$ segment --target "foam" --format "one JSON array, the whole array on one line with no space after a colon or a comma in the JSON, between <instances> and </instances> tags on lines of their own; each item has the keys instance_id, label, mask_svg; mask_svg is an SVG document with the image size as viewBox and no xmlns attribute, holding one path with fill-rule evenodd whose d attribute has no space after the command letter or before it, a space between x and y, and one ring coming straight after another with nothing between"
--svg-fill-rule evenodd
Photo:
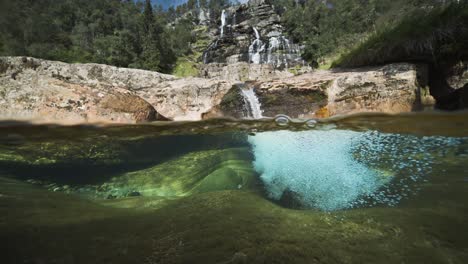
<instances>
[{"instance_id":1,"label":"foam","mask_svg":"<svg viewBox=\"0 0 468 264\"><path fill-rule=\"evenodd\" d=\"M259 174L272 199L280 199L285 191L290 191L295 194L304 206L329 211L364 206L370 206L382 204L389 206L395 206L402 200L417 192L418 188L413 185L417 182L426 181L427 176L431 171L434 158L434 150L456 145L460 142L455 139L439 137L419 137L394 134L384 134L376 132L358 132L339 130L330 131L306 131L300 132L284 131L259 133L248 138L255 156L254 167Z\"/></svg>"}]
</instances>

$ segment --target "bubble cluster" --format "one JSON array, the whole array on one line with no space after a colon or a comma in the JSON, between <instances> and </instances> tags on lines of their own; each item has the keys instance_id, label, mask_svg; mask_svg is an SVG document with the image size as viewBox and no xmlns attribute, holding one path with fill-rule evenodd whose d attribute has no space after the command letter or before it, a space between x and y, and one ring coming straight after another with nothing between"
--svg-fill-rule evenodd
<instances>
[{"instance_id":1,"label":"bubble cluster","mask_svg":"<svg viewBox=\"0 0 468 264\"><path fill-rule=\"evenodd\" d=\"M252 146L255 158L254 167L259 172L271 198L280 199L286 192L295 196L304 206L329 211L342 209L380 205L393 206L418 192L419 188L416 183L426 181L434 163L449 149L462 143L467 139L457 138L435 137L422 137L374 132L357 132L340 130L330 131L306 131L300 132L284 131L260 133L249 137L249 141Z\"/></svg>"}]
</instances>

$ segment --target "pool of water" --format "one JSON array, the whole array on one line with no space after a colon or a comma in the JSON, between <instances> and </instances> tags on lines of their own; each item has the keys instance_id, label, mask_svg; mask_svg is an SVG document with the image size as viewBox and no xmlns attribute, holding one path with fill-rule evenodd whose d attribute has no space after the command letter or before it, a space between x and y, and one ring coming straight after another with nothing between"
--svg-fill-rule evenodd
<instances>
[{"instance_id":1,"label":"pool of water","mask_svg":"<svg viewBox=\"0 0 468 264\"><path fill-rule=\"evenodd\" d=\"M468 206L466 202L468 191L468 113L425 113L399 115L365 114L318 120L292 120L284 116L260 120L210 120L199 122L178 122L135 125L89 125L61 126L5 121L0 123L0 238L5 250L0 258L2 263L463 263L468 257Z\"/></svg>"}]
</instances>

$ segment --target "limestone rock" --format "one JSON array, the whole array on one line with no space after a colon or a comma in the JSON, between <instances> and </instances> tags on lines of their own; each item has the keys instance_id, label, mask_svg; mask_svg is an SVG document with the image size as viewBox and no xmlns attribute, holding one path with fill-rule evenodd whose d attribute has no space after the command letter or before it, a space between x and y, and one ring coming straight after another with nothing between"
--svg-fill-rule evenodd
<instances>
[{"instance_id":1,"label":"limestone rock","mask_svg":"<svg viewBox=\"0 0 468 264\"><path fill-rule=\"evenodd\" d=\"M111 122L130 123L169 119L176 120L200 120L204 118L224 116L244 118L245 103L238 93L243 80L254 80L245 83L249 87L253 87L261 103L264 116L274 116L278 114L286 114L292 117L325 117L341 114L372 111L396 113L411 111L422 103L428 102L423 89L426 76L423 67L407 63L394 64L378 67L347 70L316 71L295 76L291 73L275 71L271 65L253 65L246 63L239 63L227 66L220 71L207 70L207 78L180 78L155 72L132 69L128 69L96 64L74 64L19 57L1 57L0 62L0 119L22 119L43 122L73 123L88 122Z\"/></svg>"},{"instance_id":2,"label":"limestone rock","mask_svg":"<svg viewBox=\"0 0 468 264\"><path fill-rule=\"evenodd\" d=\"M400 63L379 67L345 70L320 70L288 78L258 81L249 84L254 87L261 104L264 116L272 117L278 114L284 114L296 118L316 118L361 112L384 112L389 113L410 112L421 105L421 92L424 75L419 73L425 69L413 64ZM224 96L221 104L205 115L210 117L217 116L226 116L241 117L243 105L234 96L235 92L231 91ZM231 89L239 89L235 87Z\"/></svg>"},{"instance_id":3,"label":"limestone rock","mask_svg":"<svg viewBox=\"0 0 468 264\"><path fill-rule=\"evenodd\" d=\"M223 93L228 91L233 85L229 82L210 80L199 78L179 79L173 76L149 71L121 68L111 66L95 64L73 64L22 57L0 57L0 119L21 119L42 122L76 123L85 122L106 122L129 123L171 119L180 120L200 120L203 113L207 111L220 102Z\"/></svg>"},{"instance_id":4,"label":"limestone rock","mask_svg":"<svg viewBox=\"0 0 468 264\"><path fill-rule=\"evenodd\" d=\"M287 71L279 71L275 69L273 65L267 64L251 64L244 62L236 62L238 63L226 64L221 64L213 63L201 65L200 68L201 77L211 79L217 79L235 82L253 81L274 79L279 78L288 78L294 76L294 74Z\"/></svg>"},{"instance_id":5,"label":"limestone rock","mask_svg":"<svg viewBox=\"0 0 468 264\"><path fill-rule=\"evenodd\" d=\"M403 63L398 64L392 64L377 68L367 68L348 71L336 72L336 78L331 84L327 91L328 97L327 109L330 115L357 113L358 112L381 112L390 113L409 112L413 110L417 110L420 106L421 98L421 83L426 83L426 80L421 80L418 72L424 70L415 65Z\"/></svg>"},{"instance_id":6,"label":"limestone rock","mask_svg":"<svg viewBox=\"0 0 468 264\"><path fill-rule=\"evenodd\" d=\"M24 57L6 57L0 59L0 115L2 119L28 119L46 122L76 123L83 122L114 122L129 123L161 120L165 118L158 114L154 107L133 92L129 88L135 87L141 83L158 83L164 80L169 80L174 77L157 73L93 64L69 64L42 60Z\"/></svg>"},{"instance_id":7,"label":"limestone rock","mask_svg":"<svg viewBox=\"0 0 468 264\"><path fill-rule=\"evenodd\" d=\"M156 107L157 110L165 116L177 120L191 120L193 121L202 119L202 114L221 102L222 96L232 87L233 83L219 80L213 80L198 78L188 78L184 79L178 79L162 83L158 86L148 87L135 91L140 96Z\"/></svg>"}]
</instances>

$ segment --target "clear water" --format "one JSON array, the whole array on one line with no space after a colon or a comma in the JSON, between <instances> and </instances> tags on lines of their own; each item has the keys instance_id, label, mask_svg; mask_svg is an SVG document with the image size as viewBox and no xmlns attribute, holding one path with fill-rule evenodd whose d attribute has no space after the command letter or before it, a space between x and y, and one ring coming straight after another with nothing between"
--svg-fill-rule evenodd
<instances>
[{"instance_id":1,"label":"clear water","mask_svg":"<svg viewBox=\"0 0 468 264\"><path fill-rule=\"evenodd\" d=\"M325 120L292 120L283 116L261 120L212 120L200 122L158 123L140 125L106 126L83 125L79 126L37 125L14 122L0 122L0 240L3 244L2 263L464 263L468 255L468 207L466 200L468 189L468 117L467 113L447 114L428 113L393 116L377 114L339 117Z\"/></svg>"}]
</instances>

